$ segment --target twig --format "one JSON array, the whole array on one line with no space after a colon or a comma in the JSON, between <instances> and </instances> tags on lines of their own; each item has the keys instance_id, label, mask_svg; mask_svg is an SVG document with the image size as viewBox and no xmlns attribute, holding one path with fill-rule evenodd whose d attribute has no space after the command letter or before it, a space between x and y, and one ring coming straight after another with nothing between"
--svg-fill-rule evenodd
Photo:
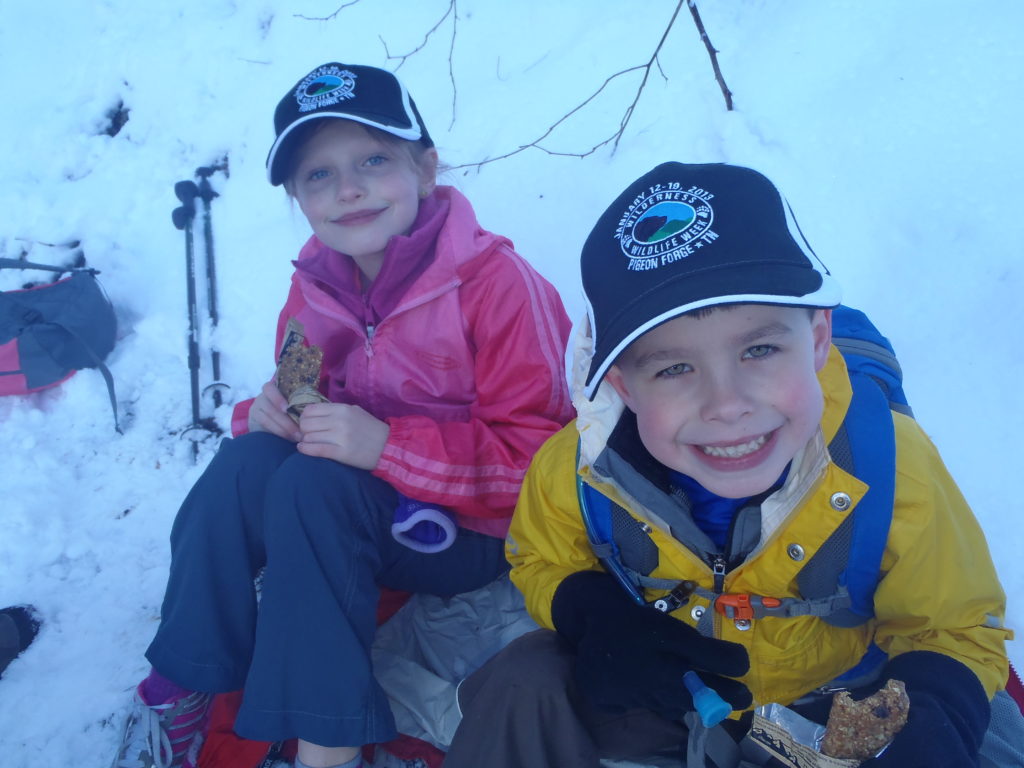
<instances>
[{"instance_id":1,"label":"twig","mask_svg":"<svg viewBox=\"0 0 1024 768\"><path fill-rule=\"evenodd\" d=\"M696 6L696 0L687 0L688 6L701 38L708 52L712 64L715 77L723 94L728 112L733 110L732 93L726 84L722 75L717 58L717 51L713 46L710 41Z\"/></svg>"},{"instance_id":2,"label":"twig","mask_svg":"<svg viewBox=\"0 0 1024 768\"><path fill-rule=\"evenodd\" d=\"M599 88L586 99L556 121L540 136L532 141L504 154L477 162L451 166L446 170L455 170L463 168L478 168L484 165L513 156L530 148L536 148L550 155L561 156L585 157L610 142L615 138L614 134L585 152L576 153L560 152L548 149L538 144L545 139L562 123L597 97L611 81L620 76L639 69L643 66L638 65L609 76Z\"/></svg>"},{"instance_id":3,"label":"twig","mask_svg":"<svg viewBox=\"0 0 1024 768\"><path fill-rule=\"evenodd\" d=\"M453 56L457 30L458 14L456 4L457 0L451 0L451 8L453 11L452 34L449 48L448 63L449 75L452 86L452 104L451 121L449 125L449 132L454 127L456 116L456 107L457 89L454 77L453 64Z\"/></svg>"},{"instance_id":4,"label":"twig","mask_svg":"<svg viewBox=\"0 0 1024 768\"><path fill-rule=\"evenodd\" d=\"M658 54L663 46L680 10L683 0L680 0L651 58L644 68L644 74L640 85L631 104L627 109L615 138L613 148L616 148L637 104L648 79L650 73L650 69L657 59Z\"/></svg>"},{"instance_id":5,"label":"twig","mask_svg":"<svg viewBox=\"0 0 1024 768\"><path fill-rule=\"evenodd\" d=\"M447 170L451 171L466 168L479 168L486 164L511 157L532 147L553 156L565 156L583 158L593 153L609 143L613 143L613 151L617 146L628 124L645 87L652 67L657 63L659 72L665 77L658 60L658 56L676 20L685 0L679 1L653 53L646 64L633 66L619 71L608 77L599 88L582 102L561 117L536 139L504 154L477 162L451 166ZM643 70L643 77L632 101L625 111L618 128L613 134L585 151L579 152L559 152L548 149L540 145L557 127L597 97L615 78L639 70Z\"/></svg>"},{"instance_id":6,"label":"twig","mask_svg":"<svg viewBox=\"0 0 1024 768\"><path fill-rule=\"evenodd\" d=\"M351 2L345 3L340 6L331 14L325 17L311 17L300 14L292 14L296 18L300 18L305 20L320 21L327 21L332 20L344 9L357 4L361 0L352 0Z\"/></svg>"},{"instance_id":7,"label":"twig","mask_svg":"<svg viewBox=\"0 0 1024 768\"><path fill-rule=\"evenodd\" d=\"M455 7L455 0L450 0L448 7L443 15L425 35L421 43L408 53L400 55L394 55L390 54L387 44L382 37L379 36L381 41L384 46L387 60L399 60L398 65L394 68L396 72L405 62L410 57L424 48L428 41L430 36L438 29Z\"/></svg>"},{"instance_id":8,"label":"twig","mask_svg":"<svg viewBox=\"0 0 1024 768\"><path fill-rule=\"evenodd\" d=\"M457 0L449 0L448 6L444 14L425 35L421 43L408 53L400 55L391 55L386 42L381 35L379 38L384 46L387 60L400 60L395 68L395 72L404 64L407 59L424 48L430 37L451 14L453 18L451 39L449 44L448 63L449 76L452 87L452 115L449 127L449 132L454 125L456 117L457 86L454 78L453 57L457 31L458 14L457 9Z\"/></svg>"}]
</instances>

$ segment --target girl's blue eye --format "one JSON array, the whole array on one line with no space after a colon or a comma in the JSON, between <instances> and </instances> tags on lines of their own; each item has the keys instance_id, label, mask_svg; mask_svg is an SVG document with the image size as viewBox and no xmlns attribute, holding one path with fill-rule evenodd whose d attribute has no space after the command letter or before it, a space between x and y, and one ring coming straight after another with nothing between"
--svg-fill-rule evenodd
<instances>
[{"instance_id":1,"label":"girl's blue eye","mask_svg":"<svg viewBox=\"0 0 1024 768\"><path fill-rule=\"evenodd\" d=\"M328 175L326 170L321 169L317 169L310 172L308 176L308 181L316 181L320 180L324 178Z\"/></svg>"},{"instance_id":2,"label":"girl's blue eye","mask_svg":"<svg viewBox=\"0 0 1024 768\"><path fill-rule=\"evenodd\" d=\"M779 350L776 346L768 344L757 345L750 348L745 352L744 357L755 359L766 357Z\"/></svg>"},{"instance_id":3,"label":"girl's blue eye","mask_svg":"<svg viewBox=\"0 0 1024 768\"><path fill-rule=\"evenodd\" d=\"M370 166L378 166L382 164L387 161L387 157L380 155L373 155L367 159L366 163Z\"/></svg>"}]
</instances>

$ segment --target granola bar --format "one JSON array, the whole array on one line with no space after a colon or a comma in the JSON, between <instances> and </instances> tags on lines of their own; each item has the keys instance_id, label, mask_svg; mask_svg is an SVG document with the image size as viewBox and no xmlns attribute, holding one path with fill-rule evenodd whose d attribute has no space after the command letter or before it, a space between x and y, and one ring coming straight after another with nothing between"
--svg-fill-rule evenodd
<instances>
[{"instance_id":1,"label":"granola bar","mask_svg":"<svg viewBox=\"0 0 1024 768\"><path fill-rule=\"evenodd\" d=\"M821 753L833 757L866 760L875 756L906 724L910 703L903 681L890 679L883 688L874 694L859 701L854 701L846 690L835 694L821 747Z\"/></svg>"}]
</instances>

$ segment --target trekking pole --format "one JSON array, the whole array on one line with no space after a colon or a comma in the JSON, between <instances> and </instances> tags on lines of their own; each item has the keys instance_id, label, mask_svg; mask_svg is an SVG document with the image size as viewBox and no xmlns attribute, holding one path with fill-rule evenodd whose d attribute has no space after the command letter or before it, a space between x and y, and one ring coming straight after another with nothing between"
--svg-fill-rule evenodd
<instances>
[{"instance_id":1,"label":"trekking pole","mask_svg":"<svg viewBox=\"0 0 1024 768\"><path fill-rule=\"evenodd\" d=\"M196 288L195 279L195 260L193 240L193 223L195 216L195 199L199 194L198 188L192 180L177 182L174 188L176 195L183 205L172 210L172 221L175 227L185 232L186 270L188 314L188 364L190 375L192 422L190 429L200 428L199 399L199 353ZM198 456L198 441L192 440L193 462Z\"/></svg>"},{"instance_id":2,"label":"trekking pole","mask_svg":"<svg viewBox=\"0 0 1024 768\"><path fill-rule=\"evenodd\" d=\"M211 212L211 202L218 194L210 185L209 177L218 170L227 170L224 165L197 167L196 174L200 181L197 188L197 193L203 204L203 232L206 261L207 299L208 315L214 337L219 320L217 303L216 273ZM220 354L215 344L211 343L211 358L213 382L202 391L212 390L212 396L215 408L222 404L221 387L227 387L221 380Z\"/></svg>"}]
</instances>

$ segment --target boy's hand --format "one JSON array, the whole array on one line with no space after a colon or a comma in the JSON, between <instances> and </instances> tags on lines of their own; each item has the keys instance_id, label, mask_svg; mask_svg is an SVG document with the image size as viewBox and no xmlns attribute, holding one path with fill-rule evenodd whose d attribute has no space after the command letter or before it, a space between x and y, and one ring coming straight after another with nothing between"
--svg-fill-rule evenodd
<instances>
[{"instance_id":1,"label":"boy's hand","mask_svg":"<svg viewBox=\"0 0 1024 768\"><path fill-rule=\"evenodd\" d=\"M317 403L305 406L300 419L301 439L297 447L300 452L307 455L332 459L340 463L367 470L375 469L390 434L390 428L387 423L377 419L359 406L334 403Z\"/></svg>"},{"instance_id":2,"label":"boy's hand","mask_svg":"<svg viewBox=\"0 0 1024 768\"><path fill-rule=\"evenodd\" d=\"M737 710L750 707L752 697L745 685L728 677L742 676L750 669L746 648L738 644L704 637L691 627L653 608L637 605L607 573L586 571L570 575L558 587L552 605L553 621L558 632L577 648L576 683L581 692L597 707L611 712L644 707L670 719L680 719L693 708L692 699L683 682L683 675L690 670L696 670L704 683L715 690Z\"/></svg>"},{"instance_id":3,"label":"boy's hand","mask_svg":"<svg viewBox=\"0 0 1024 768\"><path fill-rule=\"evenodd\" d=\"M908 721L881 756L862 763L863 768L961 768L978 765L978 752L990 719L990 707L983 687L971 670L949 656L928 651L912 651L894 658L884 667L879 680L893 678L905 681L910 701Z\"/></svg>"}]
</instances>

